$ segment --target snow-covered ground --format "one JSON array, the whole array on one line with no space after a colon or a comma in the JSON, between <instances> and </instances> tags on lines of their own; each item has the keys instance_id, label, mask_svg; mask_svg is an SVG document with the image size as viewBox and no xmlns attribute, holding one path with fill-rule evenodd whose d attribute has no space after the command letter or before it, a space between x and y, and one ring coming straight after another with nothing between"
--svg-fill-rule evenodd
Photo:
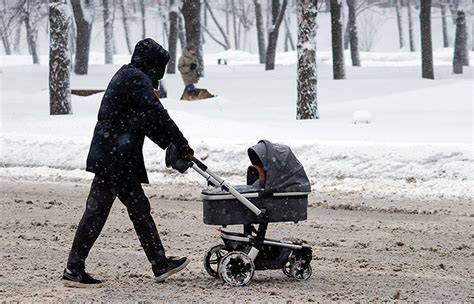
<instances>
[{"instance_id":1,"label":"snow-covered ground","mask_svg":"<svg viewBox=\"0 0 474 304\"><path fill-rule=\"evenodd\" d=\"M304 165L316 191L328 192L335 190L378 196L392 194L408 197L453 197L471 199L473 195L473 89L472 68L467 68L464 75L453 75L449 63L452 49L435 51L435 81L420 79L419 53L362 53L362 68L347 67L347 80L333 80L329 53L319 53L319 108L322 119L313 121L296 121L296 53L279 53L275 71L264 71L263 66L256 64L257 55L236 51L231 51L206 55L206 77L198 84L219 95L214 100L183 102L178 100L183 88L179 75L166 75L169 98L161 100L195 149L197 156L205 160L212 169L236 182L243 182L248 161L245 150L262 138L290 145ZM48 66L31 66L26 56L3 56L1 79L2 152L0 177L38 180L91 179L93 175L84 171L85 162L102 94L85 97L72 96L74 115L62 116L49 116L48 86ZM163 160L164 153L148 141L145 146L145 156L152 183L167 181L196 182L201 178L192 171L180 177L165 168ZM72 88L104 88L119 65L109 66L99 65L102 54L92 54L92 65L88 76L72 76ZM128 62L128 55L116 56L116 63ZM218 58L227 58L230 65L216 65ZM370 123L365 123L364 116L369 116Z\"/></svg>"}]
</instances>

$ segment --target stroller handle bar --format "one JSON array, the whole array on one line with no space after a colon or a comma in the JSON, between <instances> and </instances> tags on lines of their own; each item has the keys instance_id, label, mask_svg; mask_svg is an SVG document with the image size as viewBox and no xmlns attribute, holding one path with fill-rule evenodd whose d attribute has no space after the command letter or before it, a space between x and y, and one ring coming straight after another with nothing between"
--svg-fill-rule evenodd
<instances>
[{"instance_id":1,"label":"stroller handle bar","mask_svg":"<svg viewBox=\"0 0 474 304\"><path fill-rule=\"evenodd\" d=\"M241 194L233 187L228 183L216 174L209 170L207 166L205 165L198 159L192 155L188 155L188 159L192 161L192 168L199 174L204 177L207 181L211 182L214 186L218 186L222 187L226 189L241 203L251 210L255 215L259 216L263 212L258 208L251 202Z\"/></svg>"}]
</instances>

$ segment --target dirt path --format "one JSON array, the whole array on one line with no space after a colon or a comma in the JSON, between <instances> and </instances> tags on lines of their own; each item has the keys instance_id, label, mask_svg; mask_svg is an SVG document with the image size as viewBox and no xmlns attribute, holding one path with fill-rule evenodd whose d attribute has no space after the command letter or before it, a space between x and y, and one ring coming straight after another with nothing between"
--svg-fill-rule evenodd
<instances>
[{"instance_id":1,"label":"dirt path","mask_svg":"<svg viewBox=\"0 0 474 304\"><path fill-rule=\"evenodd\" d=\"M108 280L106 288L91 290L69 289L62 286L60 278L71 243L75 227L81 216L89 185L80 183L43 183L0 181L0 254L1 258L0 279L0 300L31 301L113 301L118 302L135 301L198 301L231 302L240 301L305 302L327 300L455 300L474 301L474 243L472 202L443 202L443 204L461 206L456 213L422 212L411 214L404 209L376 208L352 208L347 206L364 206L364 200L355 196L336 199L337 194L311 197L308 220L297 224L282 223L270 225L270 238L304 238L314 248L313 277L307 282L298 282L288 279L279 271L258 272L250 285L242 288L232 288L206 275L202 265L202 258L207 248L219 242L218 232L202 223L201 203L197 201L167 200L159 198L165 192L168 197L187 199L182 193L173 193L174 189L147 187L146 191L151 198L154 217L169 255L190 256L192 261L187 270L161 284L154 283L149 266L123 206L117 201L101 236L92 251L88 261L88 271ZM392 203L404 206L404 202L392 198ZM429 205L430 202L418 201L416 205ZM378 200L372 199L374 206Z\"/></svg>"}]
</instances>

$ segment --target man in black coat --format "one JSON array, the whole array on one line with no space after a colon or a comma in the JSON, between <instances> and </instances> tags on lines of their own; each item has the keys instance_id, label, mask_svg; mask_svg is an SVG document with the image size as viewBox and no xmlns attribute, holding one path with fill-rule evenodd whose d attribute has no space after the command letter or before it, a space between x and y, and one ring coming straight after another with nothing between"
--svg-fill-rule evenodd
<instances>
[{"instance_id":1,"label":"man in black coat","mask_svg":"<svg viewBox=\"0 0 474 304\"><path fill-rule=\"evenodd\" d=\"M124 65L112 78L103 97L87 161L87 171L95 173L86 205L86 209L78 226L63 277L64 285L80 287L89 287L100 286L102 282L93 278L85 272L85 261L94 243L100 234L116 196L126 206L131 220L147 257L150 262L157 281L162 281L169 276L185 268L190 261L186 258L167 258L156 227L150 212L150 204L140 184L149 182L144 164L142 151L145 135L164 150L171 143L176 146L181 157L185 158L194 153L185 138L155 95L154 90L163 76L169 59L169 53L160 45L150 38L137 42L130 64Z\"/></svg>"}]
</instances>

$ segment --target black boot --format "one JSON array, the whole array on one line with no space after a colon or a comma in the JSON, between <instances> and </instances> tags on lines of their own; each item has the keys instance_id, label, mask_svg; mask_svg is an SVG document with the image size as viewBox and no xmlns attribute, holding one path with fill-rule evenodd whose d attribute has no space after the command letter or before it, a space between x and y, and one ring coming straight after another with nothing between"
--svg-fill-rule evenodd
<instances>
[{"instance_id":1,"label":"black boot","mask_svg":"<svg viewBox=\"0 0 474 304\"><path fill-rule=\"evenodd\" d=\"M93 278L88 274L84 271L71 271L67 269L65 269L63 273L63 280L64 286L68 287L87 288L95 288L102 287L102 281Z\"/></svg>"},{"instance_id":2,"label":"black boot","mask_svg":"<svg viewBox=\"0 0 474 304\"><path fill-rule=\"evenodd\" d=\"M161 282L163 281L170 276L184 269L189 263L189 259L185 257L177 259L178 258L168 258L167 261L166 265L162 265L161 267L155 266L152 269L155 276L156 283L157 282Z\"/></svg>"}]
</instances>

